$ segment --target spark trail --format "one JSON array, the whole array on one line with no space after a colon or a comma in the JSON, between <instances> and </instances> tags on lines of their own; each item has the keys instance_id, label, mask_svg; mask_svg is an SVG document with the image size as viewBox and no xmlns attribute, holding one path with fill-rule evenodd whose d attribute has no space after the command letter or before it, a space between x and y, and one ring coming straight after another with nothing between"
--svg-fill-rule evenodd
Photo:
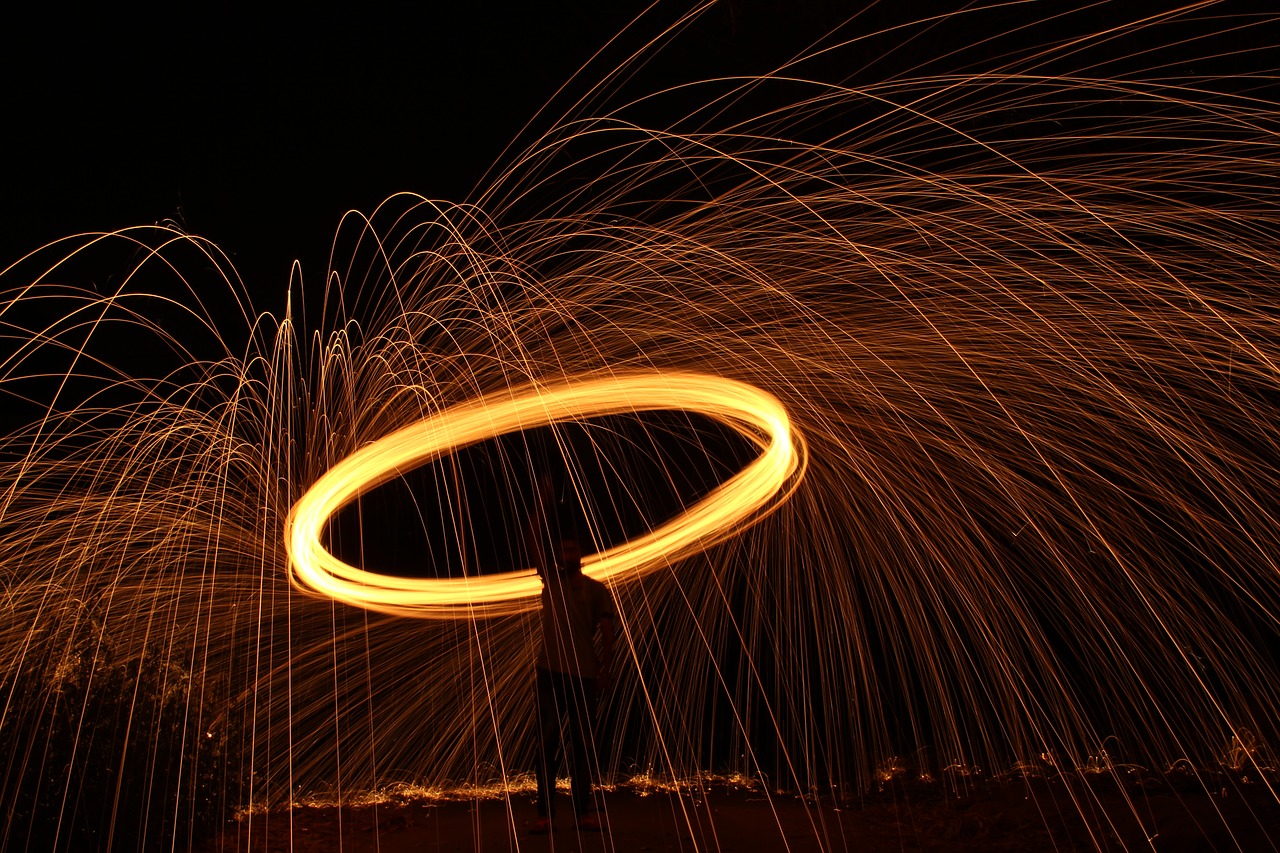
<instances>
[{"instance_id":1,"label":"spark trail","mask_svg":"<svg viewBox=\"0 0 1280 853\"><path fill-rule=\"evenodd\" d=\"M320 308L298 280L280 317L254 309L226 256L203 239L158 226L67 238L3 270L1 385L25 417L0 442L0 660L6 676L0 729L12 743L53 732L59 749L9 751L5 796L101 747L90 688L118 677L182 699L179 711L150 710L139 688L120 707L133 732L154 732L174 712L183 746L171 756L156 739L116 741L184 809L198 789L230 808L285 803L309 793L345 797L399 783L493 781L533 766L526 697L534 626L521 607L482 609L484 617L411 621L300 593L290 585L288 541L308 584L322 583L306 562L326 550L325 519L360 490L350 482L314 514L298 501L390 436L470 412L479 418L467 434L511 510L480 523L446 439L404 456L434 486L414 494L423 529L443 530L421 564L456 564L487 585L507 566L480 566L480 536L516 541L530 467L489 438L526 429L520 418L486 426L484 405L521 389L570 387L588 377L710 376L662 406L722 416L716 388L757 389L772 415L736 408L732 426L763 459L750 500L615 587L628 663L604 710L615 738L610 770L682 774L729 767L798 789L866 787L882 759L928 746L940 766L1007 768L1049 757L1060 767L1083 766L1103 745L1149 767L1266 762L1280 702L1279 261L1280 117L1263 74L1223 81L1171 75L1038 74L1046 61L1072 57L1073 44L960 73L897 77L856 87L802 79L803 64L769 76L715 81L604 109L583 105L506 162L467 205L401 195L340 225ZM539 419L577 421L616 484L606 497L589 490L581 448L557 447L592 530L623 514L643 518L655 549L672 517L647 517L645 477L681 492L676 446L695 456L720 440L692 421L679 435L628 403L621 377L606 411L633 416L627 429L599 426L605 403ZM678 94L684 118L657 128L631 118ZM110 293L76 286L100 268L126 271ZM7 817L5 841L20 838L34 805ZM70 809L75 792L53 780L53 811ZM787 438L792 429L804 440L804 479ZM1125 41L1111 31L1090 45L1120 52ZM395 459L366 476L394 484Z\"/></svg>"}]
</instances>

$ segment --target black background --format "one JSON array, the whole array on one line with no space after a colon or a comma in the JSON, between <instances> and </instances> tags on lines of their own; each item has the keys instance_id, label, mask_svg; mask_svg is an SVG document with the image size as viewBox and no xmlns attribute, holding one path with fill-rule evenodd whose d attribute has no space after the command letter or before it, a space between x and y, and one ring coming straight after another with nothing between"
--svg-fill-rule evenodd
<instances>
[{"instance_id":1,"label":"black background","mask_svg":"<svg viewBox=\"0 0 1280 853\"><path fill-rule=\"evenodd\" d=\"M528 121L536 132L690 6L685 2L557 0L539 4L508 2L362 5L336 11L274 5L245 15L215 5L28 7L0 29L0 102L5 167L0 175L0 266L59 236L168 220L214 241L231 255L261 310L281 311L291 262L297 258L317 288L339 220L350 208L367 212L396 191L452 201L466 200ZM887 31L808 65L805 74L860 83L937 70L990 69L1011 58L1183 4L1124 2L937 3L920 0L735 0L717 3L632 77L624 96L692 79L767 71L834 30L852 38ZM1036 67L1043 71L1094 69L1103 58L1110 73L1183 62L1191 72L1224 74L1275 65L1264 30L1252 27L1209 42L1193 40L1211 29L1202 22L1156 28ZM1229 2L1208 11L1214 17L1249 15L1265 7ZM535 116L567 84L540 119Z\"/></svg>"},{"instance_id":2,"label":"black background","mask_svg":"<svg viewBox=\"0 0 1280 853\"><path fill-rule=\"evenodd\" d=\"M400 4L336 11L273 8L246 16L182 3L161 9L30 10L2 38L4 154L0 264L66 235L169 220L227 250L263 310L280 311L292 260L301 259L304 273L320 279L339 218L349 209L368 211L396 191L458 202L467 197L518 132L577 70L648 5L628 0L599 3L563 0L546 4L500 3ZM836 20L827 3L800 3L801 15L779 2L748 8L712 10L681 48L668 52L656 76L671 80L766 63L769 57L807 40ZM596 62L581 80L598 79L684 6L670 3L656 10ZM571 83L560 104L584 89Z\"/></svg>"}]
</instances>

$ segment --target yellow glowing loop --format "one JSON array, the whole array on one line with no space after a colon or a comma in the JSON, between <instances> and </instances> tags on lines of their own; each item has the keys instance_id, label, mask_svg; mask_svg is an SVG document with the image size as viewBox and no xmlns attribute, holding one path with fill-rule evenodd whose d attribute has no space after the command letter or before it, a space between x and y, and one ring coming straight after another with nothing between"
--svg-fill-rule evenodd
<instances>
[{"instance_id":1,"label":"yellow glowing loop","mask_svg":"<svg viewBox=\"0 0 1280 853\"><path fill-rule=\"evenodd\" d=\"M528 386L485 396L449 409L401 429L357 451L326 472L290 511L285 530L291 581L300 588L372 610L423 618L494 616L535 608L542 584L533 569L477 577L426 579L381 575L356 568L334 557L320 543L320 534L333 514L356 497L418 466L469 445L505 434L576 419L655 410L686 410L703 414L729 426L761 450L759 457L678 517L642 536L584 559L583 572L606 582L641 575L727 538L758 513L785 486L795 487L803 461L803 447L782 404L774 396L745 383L709 375L647 372L611 374L546 386Z\"/></svg>"}]
</instances>

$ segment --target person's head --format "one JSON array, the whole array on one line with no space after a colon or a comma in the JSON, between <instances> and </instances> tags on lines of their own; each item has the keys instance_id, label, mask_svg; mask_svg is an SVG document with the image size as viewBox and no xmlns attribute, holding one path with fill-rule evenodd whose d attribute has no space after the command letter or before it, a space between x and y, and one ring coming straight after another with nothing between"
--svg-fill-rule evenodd
<instances>
[{"instance_id":1,"label":"person's head","mask_svg":"<svg viewBox=\"0 0 1280 853\"><path fill-rule=\"evenodd\" d=\"M566 574L577 574L581 572L582 562L581 547L576 538L563 538L557 545L555 556L555 564L558 572Z\"/></svg>"}]
</instances>

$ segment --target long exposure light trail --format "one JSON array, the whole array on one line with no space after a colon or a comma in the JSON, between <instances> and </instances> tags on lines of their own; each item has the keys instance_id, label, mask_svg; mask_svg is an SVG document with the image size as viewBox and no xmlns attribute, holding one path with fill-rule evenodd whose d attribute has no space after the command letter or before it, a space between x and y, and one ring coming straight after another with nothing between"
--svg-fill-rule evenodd
<instances>
[{"instance_id":1,"label":"long exposure light trail","mask_svg":"<svg viewBox=\"0 0 1280 853\"><path fill-rule=\"evenodd\" d=\"M601 758L607 775L682 778L727 769L788 789L857 797L881 784L883 766L956 775L1190 769L1274 782L1280 713L1280 118L1273 61L1280 17L1230 16L1228 3L1188 3L1155 21L1104 3L1131 23L1060 41L1047 23L1043 50L967 60L941 55L922 72L809 79L804 61L770 72L621 95L622 75L659 58L646 53L516 145L464 201L401 193L338 223L327 266L250 286L214 244L165 224L66 238L0 269L0 391L9 428L0 439L0 755L12 756L0 778L0 839L39 838L26 849L93 849L98 826L128 826L147 842L112 849L184 849L186 820L422 786L505 783L534 766L537 738L527 704L537 579L519 559L538 471L564 478L556 506L598 543L587 571L610 582L619 613L619 666L600 721L620 737ZM996 31L1023 3L974 11ZM1242 39L1267 48L1230 56ZM1178 42L1177 57L1142 49ZM937 16L912 33L947 29ZM1088 821L1107 809L1080 800Z\"/></svg>"},{"instance_id":2,"label":"long exposure light trail","mask_svg":"<svg viewBox=\"0 0 1280 853\"><path fill-rule=\"evenodd\" d=\"M584 559L584 573L613 584L691 555L732 535L786 487L795 488L803 471L803 448L784 407L775 397L745 383L714 376L678 372L630 373L574 379L561 384L515 388L459 405L401 429L348 456L320 478L294 507L285 525L291 577L297 586L364 608L404 616L443 618L509 615L535 607L541 584L532 568L474 577L418 579L380 574L350 566L326 550L321 541L325 525L342 506L406 470L475 443L509 433L576 419L668 409L696 412L720 421L759 448L761 455L694 506L648 533Z\"/></svg>"}]
</instances>

